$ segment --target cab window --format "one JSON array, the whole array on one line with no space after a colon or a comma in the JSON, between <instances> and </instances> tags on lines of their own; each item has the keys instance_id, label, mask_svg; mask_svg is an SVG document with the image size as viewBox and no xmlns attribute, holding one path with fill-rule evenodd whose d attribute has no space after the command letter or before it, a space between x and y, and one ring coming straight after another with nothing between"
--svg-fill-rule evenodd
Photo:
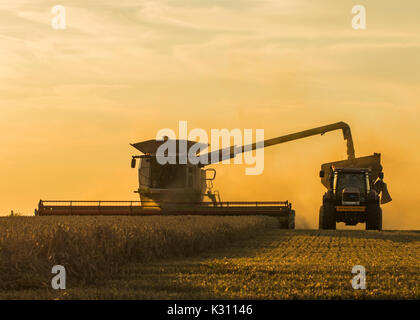
<instances>
[{"instance_id":1,"label":"cab window","mask_svg":"<svg viewBox=\"0 0 420 320\"><path fill-rule=\"evenodd\" d=\"M359 189L359 190L361 194L365 194L366 192L366 175L363 173L347 173L343 172L345 173L339 173L337 177L336 186L336 191L340 193L341 193L344 188L348 188L350 187Z\"/></svg>"}]
</instances>

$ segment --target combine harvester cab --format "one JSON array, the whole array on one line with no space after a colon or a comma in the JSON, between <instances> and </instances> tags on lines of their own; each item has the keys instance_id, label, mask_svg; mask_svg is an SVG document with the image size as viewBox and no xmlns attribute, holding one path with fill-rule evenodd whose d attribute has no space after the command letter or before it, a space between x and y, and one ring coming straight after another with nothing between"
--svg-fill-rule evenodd
<instances>
[{"instance_id":1,"label":"combine harvester cab","mask_svg":"<svg viewBox=\"0 0 420 320\"><path fill-rule=\"evenodd\" d=\"M144 154L137 156L132 156L131 167L136 169L137 161L135 160L139 159L138 174L139 188L134 192L139 194L140 198L144 206L157 207L161 208L171 206L177 203L186 203L188 204L201 203L206 195L215 196L210 182L215 178L215 169L203 169L201 166L188 163L180 163L179 159L182 157L187 157L187 154L179 153L178 150L181 150L184 144L187 153L193 145L196 148L207 147L207 145L187 140L150 140L132 144L132 146ZM157 157L157 150L165 143L172 143L176 153L167 157L172 158L176 164L159 164ZM214 171L213 178L207 173ZM213 196L212 199L216 200Z\"/></svg>"}]
</instances>

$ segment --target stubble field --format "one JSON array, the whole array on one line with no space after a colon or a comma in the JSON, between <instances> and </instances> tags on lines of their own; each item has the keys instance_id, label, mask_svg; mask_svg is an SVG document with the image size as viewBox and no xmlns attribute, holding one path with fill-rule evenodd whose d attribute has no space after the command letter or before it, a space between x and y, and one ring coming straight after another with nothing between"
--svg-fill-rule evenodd
<instances>
[{"instance_id":1,"label":"stubble field","mask_svg":"<svg viewBox=\"0 0 420 320\"><path fill-rule=\"evenodd\" d=\"M262 299L329 299L376 298L419 299L420 261L420 233L416 231L381 231L344 230L330 231L306 230L279 230L276 219L263 217L153 217L63 218L53 217L19 218L0 218L0 298L41 299ZM55 264L63 264L68 271L67 290L51 290L51 267ZM354 290L350 282L354 276L351 272L354 265L363 265L366 270L366 290Z\"/></svg>"}]
</instances>

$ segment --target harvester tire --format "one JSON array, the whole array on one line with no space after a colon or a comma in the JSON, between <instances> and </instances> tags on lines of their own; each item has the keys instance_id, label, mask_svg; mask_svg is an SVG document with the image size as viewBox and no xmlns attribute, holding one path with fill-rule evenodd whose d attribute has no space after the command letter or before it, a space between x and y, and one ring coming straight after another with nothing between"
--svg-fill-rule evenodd
<instances>
[{"instance_id":1,"label":"harvester tire","mask_svg":"<svg viewBox=\"0 0 420 320\"><path fill-rule=\"evenodd\" d=\"M366 230L377 230L381 231L382 229L382 210L380 207L379 203L372 203L367 206Z\"/></svg>"},{"instance_id":2,"label":"harvester tire","mask_svg":"<svg viewBox=\"0 0 420 320\"><path fill-rule=\"evenodd\" d=\"M326 203L320 208L319 217L319 229L321 230L326 229L335 230L336 228L336 220L335 209L333 205L328 203Z\"/></svg>"},{"instance_id":3,"label":"harvester tire","mask_svg":"<svg viewBox=\"0 0 420 320\"><path fill-rule=\"evenodd\" d=\"M291 230L295 229L295 210L292 210L290 216L289 215L289 220L288 229L293 229Z\"/></svg>"},{"instance_id":4,"label":"harvester tire","mask_svg":"<svg viewBox=\"0 0 420 320\"><path fill-rule=\"evenodd\" d=\"M284 218L279 221L280 223L280 229L289 229L289 219L285 220L284 219Z\"/></svg>"}]
</instances>

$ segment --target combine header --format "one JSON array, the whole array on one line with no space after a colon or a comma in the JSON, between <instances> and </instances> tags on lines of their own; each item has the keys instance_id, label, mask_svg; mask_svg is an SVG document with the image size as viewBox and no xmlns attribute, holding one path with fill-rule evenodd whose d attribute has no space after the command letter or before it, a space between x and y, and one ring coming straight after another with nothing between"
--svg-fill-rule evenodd
<instances>
[{"instance_id":1,"label":"combine header","mask_svg":"<svg viewBox=\"0 0 420 320\"><path fill-rule=\"evenodd\" d=\"M295 213L291 205L288 201L268 202L221 202L215 207L212 202L190 203L191 204L172 202L174 203L165 203L165 208L155 203L146 203L139 201L46 201L40 200L38 207L35 211L35 216L66 216L71 215L86 216L97 215L110 216L123 215L134 216L175 215L226 216L236 216L259 215L270 216L278 218L281 227L287 229L294 229L295 217Z\"/></svg>"}]
</instances>

